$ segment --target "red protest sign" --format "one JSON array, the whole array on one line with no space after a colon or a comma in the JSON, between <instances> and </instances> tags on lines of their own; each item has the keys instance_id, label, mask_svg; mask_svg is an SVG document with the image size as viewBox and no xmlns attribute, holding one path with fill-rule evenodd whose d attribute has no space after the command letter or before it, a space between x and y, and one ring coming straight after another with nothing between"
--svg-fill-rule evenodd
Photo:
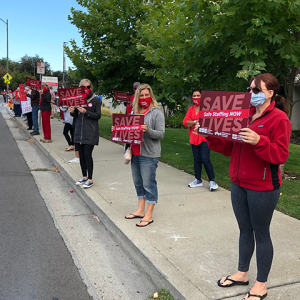
<instances>
[{"instance_id":1,"label":"red protest sign","mask_svg":"<svg viewBox=\"0 0 300 300\"><path fill-rule=\"evenodd\" d=\"M67 107L71 106L78 107L88 107L87 102L85 90L85 87L78 87L76 88L62 88L58 89L58 93L62 106L67 106Z\"/></svg>"},{"instance_id":2,"label":"red protest sign","mask_svg":"<svg viewBox=\"0 0 300 300\"><path fill-rule=\"evenodd\" d=\"M113 125L115 128L113 132L112 133L111 141L116 142L133 144L142 145L143 137L143 130L141 126L142 125L144 124L144 115L137 115L117 114L113 114Z\"/></svg>"},{"instance_id":3,"label":"red protest sign","mask_svg":"<svg viewBox=\"0 0 300 300\"><path fill-rule=\"evenodd\" d=\"M25 93L25 88L24 84L19 84L19 91L20 97L20 101L27 101L27 97Z\"/></svg>"},{"instance_id":4,"label":"red protest sign","mask_svg":"<svg viewBox=\"0 0 300 300\"><path fill-rule=\"evenodd\" d=\"M129 92L123 92L117 91L113 91L114 95L114 99L117 101L126 102L130 102L130 97Z\"/></svg>"},{"instance_id":5,"label":"red protest sign","mask_svg":"<svg viewBox=\"0 0 300 300\"><path fill-rule=\"evenodd\" d=\"M27 77L26 78L26 85L30 87L32 89L37 90L41 90L41 81L37 80Z\"/></svg>"},{"instance_id":6,"label":"red protest sign","mask_svg":"<svg viewBox=\"0 0 300 300\"><path fill-rule=\"evenodd\" d=\"M251 95L250 93L230 92L208 91L202 91L201 96L199 119L200 129L199 127L199 132L214 136L214 137L223 138L229 140L241 142L242 140L239 134L241 128L247 127L248 122Z\"/></svg>"}]
</instances>

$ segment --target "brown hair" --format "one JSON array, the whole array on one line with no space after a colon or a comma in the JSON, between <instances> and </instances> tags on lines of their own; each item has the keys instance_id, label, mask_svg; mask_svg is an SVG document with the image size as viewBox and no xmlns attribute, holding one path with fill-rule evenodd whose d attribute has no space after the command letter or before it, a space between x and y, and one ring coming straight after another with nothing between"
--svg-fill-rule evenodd
<instances>
[{"instance_id":1,"label":"brown hair","mask_svg":"<svg viewBox=\"0 0 300 300\"><path fill-rule=\"evenodd\" d=\"M275 101L275 107L283 111L287 114L288 114L288 109L287 100L283 97L279 95L278 94L280 87L278 81L272 74L268 73L263 73L253 77L250 81L250 85L254 79L256 86L260 87L261 89L261 82L262 80L265 84L267 89L269 90L273 90L273 95L270 102Z\"/></svg>"}]
</instances>

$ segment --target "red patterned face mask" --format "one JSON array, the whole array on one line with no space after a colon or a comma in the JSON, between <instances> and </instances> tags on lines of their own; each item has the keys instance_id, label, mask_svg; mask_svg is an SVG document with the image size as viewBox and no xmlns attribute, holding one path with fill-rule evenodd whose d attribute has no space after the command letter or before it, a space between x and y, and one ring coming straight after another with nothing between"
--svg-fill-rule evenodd
<instances>
[{"instance_id":1,"label":"red patterned face mask","mask_svg":"<svg viewBox=\"0 0 300 300\"><path fill-rule=\"evenodd\" d=\"M48 89L45 87L41 88L43 89L43 93L46 93Z\"/></svg>"},{"instance_id":2,"label":"red patterned face mask","mask_svg":"<svg viewBox=\"0 0 300 300\"><path fill-rule=\"evenodd\" d=\"M88 96L89 93L90 95L91 89L85 88L85 92Z\"/></svg>"},{"instance_id":3,"label":"red patterned face mask","mask_svg":"<svg viewBox=\"0 0 300 300\"><path fill-rule=\"evenodd\" d=\"M200 102L201 98L192 98L193 102L196 106L200 106Z\"/></svg>"},{"instance_id":4,"label":"red patterned face mask","mask_svg":"<svg viewBox=\"0 0 300 300\"><path fill-rule=\"evenodd\" d=\"M146 97L148 98L140 98L139 100L139 104L143 107L141 108L147 109L149 106L152 100L151 97Z\"/></svg>"}]
</instances>

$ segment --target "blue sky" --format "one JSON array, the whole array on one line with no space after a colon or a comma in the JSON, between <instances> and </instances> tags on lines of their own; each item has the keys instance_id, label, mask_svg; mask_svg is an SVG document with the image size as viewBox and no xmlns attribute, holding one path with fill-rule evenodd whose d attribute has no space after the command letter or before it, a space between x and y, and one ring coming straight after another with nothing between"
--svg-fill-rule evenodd
<instances>
[{"instance_id":1,"label":"blue sky","mask_svg":"<svg viewBox=\"0 0 300 300\"><path fill-rule=\"evenodd\" d=\"M77 10L85 10L74 0L54 0L46 2L34 0L28 1L20 0L16 0L9 2L5 2L5 0L0 0L1 5L0 14L0 18L6 21L8 18L9 28L9 58L14 61L18 61L23 55L33 56L38 55L50 64L52 71L62 70L63 66L63 43L75 39L78 45L81 46L81 38L76 27L68 20L68 15L71 14L70 10L72 6ZM6 26L0 19L0 58L7 56L7 50L6 43L7 39L6 30ZM71 61L66 57L66 68L72 66Z\"/></svg>"}]
</instances>

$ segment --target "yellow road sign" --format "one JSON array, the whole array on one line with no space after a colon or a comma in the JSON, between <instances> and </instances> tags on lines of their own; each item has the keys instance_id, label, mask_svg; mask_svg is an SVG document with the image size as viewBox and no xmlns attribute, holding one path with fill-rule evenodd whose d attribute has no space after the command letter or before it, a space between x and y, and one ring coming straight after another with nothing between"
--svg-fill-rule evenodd
<instances>
[{"instance_id":1,"label":"yellow road sign","mask_svg":"<svg viewBox=\"0 0 300 300\"><path fill-rule=\"evenodd\" d=\"M9 80L5 80L5 83L10 84L10 81Z\"/></svg>"},{"instance_id":2,"label":"yellow road sign","mask_svg":"<svg viewBox=\"0 0 300 300\"><path fill-rule=\"evenodd\" d=\"M11 75L8 73L7 73L3 76L4 80L9 81L12 79Z\"/></svg>"}]
</instances>

